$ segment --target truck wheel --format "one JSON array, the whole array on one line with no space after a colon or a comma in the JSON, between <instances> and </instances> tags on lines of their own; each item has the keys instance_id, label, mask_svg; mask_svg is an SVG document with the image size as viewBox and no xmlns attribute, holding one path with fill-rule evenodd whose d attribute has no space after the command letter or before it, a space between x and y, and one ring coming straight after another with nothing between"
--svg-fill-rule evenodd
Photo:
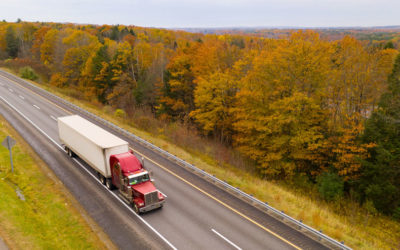
<instances>
[{"instance_id":1,"label":"truck wheel","mask_svg":"<svg viewBox=\"0 0 400 250\"><path fill-rule=\"evenodd\" d=\"M106 180L105 177L100 174L99 173L99 178L100 182L104 185L106 184Z\"/></svg>"},{"instance_id":2,"label":"truck wheel","mask_svg":"<svg viewBox=\"0 0 400 250\"><path fill-rule=\"evenodd\" d=\"M133 207L136 213L139 214L140 214L140 212L136 204L135 205L135 202Z\"/></svg>"},{"instance_id":3,"label":"truck wheel","mask_svg":"<svg viewBox=\"0 0 400 250\"><path fill-rule=\"evenodd\" d=\"M106 178L106 184L105 182L106 187L110 190L112 190L114 186L113 187L112 181L109 177L107 180Z\"/></svg>"},{"instance_id":4,"label":"truck wheel","mask_svg":"<svg viewBox=\"0 0 400 250\"><path fill-rule=\"evenodd\" d=\"M70 155L70 151L68 147L65 147L66 152L69 157Z\"/></svg>"}]
</instances>

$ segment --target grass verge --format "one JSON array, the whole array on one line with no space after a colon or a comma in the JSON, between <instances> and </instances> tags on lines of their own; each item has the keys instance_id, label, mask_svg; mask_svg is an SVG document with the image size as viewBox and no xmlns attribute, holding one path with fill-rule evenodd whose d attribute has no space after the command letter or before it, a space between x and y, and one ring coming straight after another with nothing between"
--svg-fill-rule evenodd
<instances>
[{"instance_id":1,"label":"grass verge","mask_svg":"<svg viewBox=\"0 0 400 250\"><path fill-rule=\"evenodd\" d=\"M316 189L296 189L286 183L263 180L256 175L245 170L228 164L222 164L212 157L187 146L180 147L172 143L170 139L164 135L154 135L139 129L136 125L128 122L121 118L114 116L109 107L102 107L89 102L76 99L70 96L78 96L70 89L62 89L46 84L33 83L81 107L122 127L156 145L210 173L236 187L250 194L293 217L318 230L322 230L327 235L340 241L344 241L346 245L356 249L400 249L400 223L380 214L372 213L347 198L333 203L327 203L319 199Z\"/></svg>"},{"instance_id":2,"label":"grass verge","mask_svg":"<svg viewBox=\"0 0 400 250\"><path fill-rule=\"evenodd\" d=\"M4 147L0 145L0 235L11 249L100 249L115 248L111 242L94 222L85 214L81 215L82 209L49 169L23 140L6 122L3 117L0 117L0 142L8 135L15 139L18 143L12 148L14 167L14 173L11 172L9 157L9 151Z\"/></svg>"}]
</instances>

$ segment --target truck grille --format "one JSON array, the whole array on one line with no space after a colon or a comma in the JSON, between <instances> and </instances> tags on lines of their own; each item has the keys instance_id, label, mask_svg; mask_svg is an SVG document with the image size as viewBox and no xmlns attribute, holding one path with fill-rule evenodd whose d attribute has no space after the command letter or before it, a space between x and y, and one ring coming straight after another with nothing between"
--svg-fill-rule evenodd
<instances>
[{"instance_id":1,"label":"truck grille","mask_svg":"<svg viewBox=\"0 0 400 250\"><path fill-rule=\"evenodd\" d=\"M144 198L145 198L145 206L147 206L155 203L158 202L158 193L159 192L156 191L146 194Z\"/></svg>"}]
</instances>

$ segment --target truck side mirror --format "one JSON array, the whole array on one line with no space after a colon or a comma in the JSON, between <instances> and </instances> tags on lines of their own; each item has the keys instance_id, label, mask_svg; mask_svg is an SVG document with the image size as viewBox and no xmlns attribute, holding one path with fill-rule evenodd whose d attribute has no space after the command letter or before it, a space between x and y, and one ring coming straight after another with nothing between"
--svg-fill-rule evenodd
<instances>
[{"instance_id":1,"label":"truck side mirror","mask_svg":"<svg viewBox=\"0 0 400 250\"><path fill-rule=\"evenodd\" d=\"M144 157L142 155L141 159L142 167L144 167Z\"/></svg>"},{"instance_id":2,"label":"truck side mirror","mask_svg":"<svg viewBox=\"0 0 400 250\"><path fill-rule=\"evenodd\" d=\"M154 171L150 170L148 172L151 178L153 176L153 172Z\"/></svg>"}]
</instances>

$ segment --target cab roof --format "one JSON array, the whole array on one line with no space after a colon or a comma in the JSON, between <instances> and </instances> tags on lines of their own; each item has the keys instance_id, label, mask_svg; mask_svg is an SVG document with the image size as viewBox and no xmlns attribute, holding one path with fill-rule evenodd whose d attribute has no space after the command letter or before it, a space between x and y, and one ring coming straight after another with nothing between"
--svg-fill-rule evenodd
<instances>
[{"instance_id":1,"label":"cab roof","mask_svg":"<svg viewBox=\"0 0 400 250\"><path fill-rule=\"evenodd\" d=\"M143 169L141 162L131 153L129 152L125 152L127 153L115 154L117 155L112 155L110 159L110 165L113 166L116 160L120 163L121 169L121 170L125 176L136 173Z\"/></svg>"}]
</instances>

